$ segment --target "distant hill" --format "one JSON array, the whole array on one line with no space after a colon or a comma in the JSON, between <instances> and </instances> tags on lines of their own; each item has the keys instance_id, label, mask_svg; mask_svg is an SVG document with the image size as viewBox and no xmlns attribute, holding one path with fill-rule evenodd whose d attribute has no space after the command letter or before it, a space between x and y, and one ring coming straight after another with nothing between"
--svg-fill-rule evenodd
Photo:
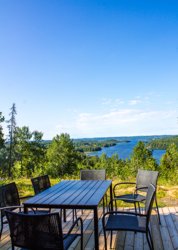
<instances>
[{"instance_id":1,"label":"distant hill","mask_svg":"<svg viewBox=\"0 0 178 250\"><path fill-rule=\"evenodd\" d=\"M175 143L177 146L178 148L178 137L177 135L175 136L167 136L162 138L154 139L149 142L148 141L147 147L151 149L161 149L166 150L169 145L173 143Z\"/></svg>"}]
</instances>

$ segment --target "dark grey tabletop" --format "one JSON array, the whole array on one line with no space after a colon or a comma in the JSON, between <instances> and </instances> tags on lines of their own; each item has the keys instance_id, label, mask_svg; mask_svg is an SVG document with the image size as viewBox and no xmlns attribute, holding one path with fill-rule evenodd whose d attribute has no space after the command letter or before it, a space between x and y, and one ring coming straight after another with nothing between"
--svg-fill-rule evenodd
<instances>
[{"instance_id":1,"label":"dark grey tabletop","mask_svg":"<svg viewBox=\"0 0 178 250\"><path fill-rule=\"evenodd\" d=\"M97 207L108 189L112 184L112 180L94 180L90 181L78 180L65 180L67 181L62 181L39 194L31 198L24 202L24 206L26 207L51 208L78 208L82 209L83 208L88 209Z\"/></svg>"}]
</instances>

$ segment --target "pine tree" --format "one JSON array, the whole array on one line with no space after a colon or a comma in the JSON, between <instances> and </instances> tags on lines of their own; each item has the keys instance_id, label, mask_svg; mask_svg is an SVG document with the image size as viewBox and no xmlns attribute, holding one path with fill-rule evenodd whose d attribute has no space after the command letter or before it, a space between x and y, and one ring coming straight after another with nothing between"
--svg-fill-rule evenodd
<instances>
[{"instance_id":1,"label":"pine tree","mask_svg":"<svg viewBox=\"0 0 178 250\"><path fill-rule=\"evenodd\" d=\"M47 155L49 163L49 167L51 170L51 174L56 177L57 176L62 176L66 174L72 174L76 171L77 167L78 157L79 159L78 153L75 149L74 143L73 142L70 138L69 134L63 133L61 135L57 135L57 136L53 138L52 142L48 148L47 153Z\"/></svg>"},{"instance_id":2,"label":"pine tree","mask_svg":"<svg viewBox=\"0 0 178 250\"><path fill-rule=\"evenodd\" d=\"M16 126L16 122L15 115L17 114L16 109L15 103L14 102L10 110L12 111L9 114L10 118L7 122L8 124L7 128L8 126L9 136L8 140L9 142L9 159L8 176L11 177L12 177L12 170L14 162L15 156L15 138Z\"/></svg>"},{"instance_id":3,"label":"pine tree","mask_svg":"<svg viewBox=\"0 0 178 250\"><path fill-rule=\"evenodd\" d=\"M4 138L3 129L1 125L0 126L0 150L4 145ZM2 114L2 112L0 112L0 125L3 121L4 123L4 118Z\"/></svg>"}]
</instances>

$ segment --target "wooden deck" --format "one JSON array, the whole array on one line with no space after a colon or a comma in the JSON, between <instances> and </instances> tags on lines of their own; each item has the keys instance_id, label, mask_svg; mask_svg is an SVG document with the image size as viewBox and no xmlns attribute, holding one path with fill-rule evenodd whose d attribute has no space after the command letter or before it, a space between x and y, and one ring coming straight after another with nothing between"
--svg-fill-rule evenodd
<instances>
[{"instance_id":1,"label":"wooden deck","mask_svg":"<svg viewBox=\"0 0 178 250\"><path fill-rule=\"evenodd\" d=\"M158 224L158 219L156 213L153 211L151 218L151 228L154 244L155 250L178 250L178 207L166 207L164 208L160 208L161 225ZM131 232L120 232L114 234L113 241L112 249L125 250L149 250L149 248L144 235L140 233L135 234ZM93 221L93 213L89 210L85 210L82 215L80 209L77 214L82 217L84 221L84 249L89 250L94 249ZM4 228L2 237L0 243L0 250L11 250L11 244L9 235L8 224ZM104 239L102 230L101 219L99 222L99 229L100 235L99 239L100 245L100 249L104 250ZM64 231L67 231L71 224L71 211L67 210L67 221L64 225ZM70 250L76 250L80 249L80 240L78 239L71 245ZM108 237L108 249L110 249L110 245L109 234ZM102 208L99 211L100 219L102 216ZM77 228L74 230L78 230Z\"/></svg>"}]
</instances>

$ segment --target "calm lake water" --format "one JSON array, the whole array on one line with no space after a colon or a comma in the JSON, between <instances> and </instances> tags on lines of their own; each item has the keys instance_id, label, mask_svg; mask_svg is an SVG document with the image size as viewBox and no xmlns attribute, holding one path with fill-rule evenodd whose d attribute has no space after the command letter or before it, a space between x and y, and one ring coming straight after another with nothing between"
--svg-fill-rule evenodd
<instances>
[{"instance_id":1,"label":"calm lake water","mask_svg":"<svg viewBox=\"0 0 178 250\"><path fill-rule=\"evenodd\" d=\"M107 138L108 139L115 139L124 141L125 140L130 141L128 142L120 142L116 145L111 147L105 148L104 148L100 151L93 152L89 153L89 155L94 156L100 156L104 153L109 157L113 156L112 155L117 153L119 156L119 158L124 159L130 158L131 152L132 154L133 149L137 144L139 141L148 142L153 139L157 138L161 138L164 136L140 136L138 137L117 137ZM153 156L159 163L160 159L165 152L165 150L153 150ZM101 138L97 138L99 140L106 140L106 138ZM96 137L95 139L96 141Z\"/></svg>"}]
</instances>

